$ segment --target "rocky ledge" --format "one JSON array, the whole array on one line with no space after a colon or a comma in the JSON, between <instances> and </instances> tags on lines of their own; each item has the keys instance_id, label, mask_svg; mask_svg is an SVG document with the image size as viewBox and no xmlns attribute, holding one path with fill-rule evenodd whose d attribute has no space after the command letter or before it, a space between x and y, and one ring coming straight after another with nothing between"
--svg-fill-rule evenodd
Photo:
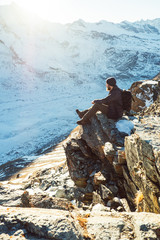
<instances>
[{"instance_id":1,"label":"rocky ledge","mask_svg":"<svg viewBox=\"0 0 160 240\"><path fill-rule=\"evenodd\" d=\"M0 207L1 214L0 219L1 223L0 224L0 239L7 240L13 239L16 240L43 240L47 239L66 240L94 240L111 239L115 240L126 239L151 239L156 240L160 238L160 222L158 214L144 213L123 213L109 212L100 204L94 207L90 212L74 210L70 211L48 209L26 208L10 208Z\"/></svg>"},{"instance_id":2,"label":"rocky ledge","mask_svg":"<svg viewBox=\"0 0 160 240\"><path fill-rule=\"evenodd\" d=\"M145 117L140 119L137 117L124 118L117 122L107 119L102 113L98 113L95 117L91 119L91 123L87 125L78 127L70 135L65 145L65 149L67 158L67 162L71 178L78 187L84 187L84 192L83 201L92 201L92 203L102 203L106 206L122 211L130 209L132 211L136 210L158 213L160 213L160 157L159 152L160 148L159 141L159 136L160 132L159 127L160 117L155 116ZM130 136L126 136L126 133L118 131L117 126L120 122L127 126L129 119L134 125L134 129L132 129L135 133ZM124 149L123 143L126 145Z\"/></svg>"}]
</instances>

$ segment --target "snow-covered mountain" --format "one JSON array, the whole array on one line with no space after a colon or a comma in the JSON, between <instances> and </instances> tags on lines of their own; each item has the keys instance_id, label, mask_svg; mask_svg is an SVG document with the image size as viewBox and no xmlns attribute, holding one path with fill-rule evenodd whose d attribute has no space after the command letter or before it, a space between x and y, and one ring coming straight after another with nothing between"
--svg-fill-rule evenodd
<instances>
[{"instance_id":1,"label":"snow-covered mountain","mask_svg":"<svg viewBox=\"0 0 160 240\"><path fill-rule=\"evenodd\" d=\"M110 76L114 76L117 80L120 87L125 88L129 88L134 81L142 79L150 79L160 72L160 19L142 21L131 23L126 21L116 24L105 21L101 21L97 23L87 23L81 20L65 25L47 22L31 14L26 12L13 3L10 6L0 6L0 88L1 92L0 97L0 163L5 162L32 153L48 144L52 144L58 140L60 136L70 131L76 124L77 117L75 113L76 108L82 109L90 106L92 100L98 98L102 98L106 96L104 79Z\"/></svg>"}]
</instances>

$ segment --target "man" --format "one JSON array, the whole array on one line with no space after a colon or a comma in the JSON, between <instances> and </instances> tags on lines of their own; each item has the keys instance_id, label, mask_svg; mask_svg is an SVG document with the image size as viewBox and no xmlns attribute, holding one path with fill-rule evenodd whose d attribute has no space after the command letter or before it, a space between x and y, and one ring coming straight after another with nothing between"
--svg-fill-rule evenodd
<instances>
[{"instance_id":1,"label":"man","mask_svg":"<svg viewBox=\"0 0 160 240\"><path fill-rule=\"evenodd\" d=\"M111 77L111 78L106 79L106 90L110 91L109 92L109 95L105 98L104 99L96 100L92 101L93 106L87 110L82 111L76 110L77 113L81 119L82 120L77 121L77 124L82 125L86 124L90 122L89 119L93 116L94 116L97 111L101 111L104 114L109 118L112 119L117 120L122 117L123 113L122 98L122 90L117 87L115 78Z\"/></svg>"}]
</instances>

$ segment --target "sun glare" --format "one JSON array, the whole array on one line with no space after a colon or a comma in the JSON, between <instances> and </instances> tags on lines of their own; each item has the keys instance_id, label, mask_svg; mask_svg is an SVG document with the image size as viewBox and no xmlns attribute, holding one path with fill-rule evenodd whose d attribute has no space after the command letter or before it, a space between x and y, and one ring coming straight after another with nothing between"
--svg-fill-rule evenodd
<instances>
[{"instance_id":1,"label":"sun glare","mask_svg":"<svg viewBox=\"0 0 160 240\"><path fill-rule=\"evenodd\" d=\"M33 13L37 13L35 14L42 16L42 18L44 14L45 15L47 10L46 7L47 9L47 4L44 4L46 3L42 0L26 0L28 1L24 0L16 0L14 1L20 5L20 6L29 11Z\"/></svg>"},{"instance_id":2,"label":"sun glare","mask_svg":"<svg viewBox=\"0 0 160 240\"><path fill-rule=\"evenodd\" d=\"M72 19L67 19L67 16L72 16L70 15L70 11L67 7L67 5L66 1L62 0L56 1L58 0L14 0L14 2L18 3L18 5L31 12L36 14L42 18L45 19L56 22L60 22L62 23L68 21L72 21Z\"/></svg>"}]
</instances>

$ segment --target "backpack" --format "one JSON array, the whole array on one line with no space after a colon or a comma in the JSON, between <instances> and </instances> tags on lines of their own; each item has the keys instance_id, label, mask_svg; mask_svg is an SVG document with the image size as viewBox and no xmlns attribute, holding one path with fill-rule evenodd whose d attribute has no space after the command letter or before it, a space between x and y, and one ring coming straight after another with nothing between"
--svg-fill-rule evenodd
<instances>
[{"instance_id":1,"label":"backpack","mask_svg":"<svg viewBox=\"0 0 160 240\"><path fill-rule=\"evenodd\" d=\"M128 90L122 90L122 96L123 110L124 110L128 112L131 110L132 99L134 101L133 97L130 91Z\"/></svg>"}]
</instances>

